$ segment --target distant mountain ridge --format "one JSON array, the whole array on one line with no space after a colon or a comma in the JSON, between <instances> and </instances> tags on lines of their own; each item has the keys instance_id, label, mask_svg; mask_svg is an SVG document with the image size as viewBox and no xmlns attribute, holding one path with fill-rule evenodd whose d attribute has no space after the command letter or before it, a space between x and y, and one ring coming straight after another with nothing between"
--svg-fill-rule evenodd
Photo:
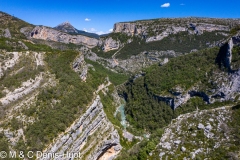
<instances>
[{"instance_id":1,"label":"distant mountain ridge","mask_svg":"<svg viewBox=\"0 0 240 160\"><path fill-rule=\"evenodd\" d=\"M57 30L58 30L71 34L80 34L86 36L95 38L99 38L99 35L94 33L91 33L80 30L77 29L70 24L71 23L67 21L65 22L64 22L53 28Z\"/></svg>"}]
</instances>

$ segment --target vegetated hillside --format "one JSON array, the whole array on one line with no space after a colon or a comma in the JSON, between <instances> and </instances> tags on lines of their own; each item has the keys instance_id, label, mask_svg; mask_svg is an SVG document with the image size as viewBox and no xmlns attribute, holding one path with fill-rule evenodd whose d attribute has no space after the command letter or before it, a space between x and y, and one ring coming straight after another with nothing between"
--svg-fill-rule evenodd
<instances>
[{"instance_id":1,"label":"vegetated hillside","mask_svg":"<svg viewBox=\"0 0 240 160\"><path fill-rule=\"evenodd\" d=\"M122 32L120 23L118 31L102 38L102 42L97 40L97 44L103 44L96 47L91 51L106 54L105 58L110 57L118 50L119 52L110 59L111 67L106 67L107 61L102 65L98 63L100 60L94 56L89 60L84 59L84 55L77 50L85 51L85 57L94 55L87 46L50 41L31 39L27 40L20 30L25 27L24 33L28 33L28 28L31 32L32 26L7 14L1 14L0 19L8 17L10 21L4 21L0 39L0 117L0 150L32 151L43 150L52 151L56 153L76 150L81 151L82 159L100 159L106 157L114 157L121 151L118 159L159 159L160 148L153 153L160 139L164 133L164 127L171 123L173 119L182 114L200 110L214 108L227 105L233 106L239 102L239 89L240 47L236 45L232 47L233 41L239 41L239 36L232 39L220 48L204 49L218 44L229 35L229 30L238 21L232 20L223 21L212 19L204 21L196 19L195 27L187 25L182 29L175 26L189 21L178 19L168 20L164 23L155 21L140 21L139 24L147 24L150 28L138 30L140 26L133 25L133 36L130 28L126 25L126 32ZM157 63L127 81L128 77L125 73L120 74L111 69L125 62L131 67L141 70L142 64L132 67L130 63L138 63L138 59L143 59L142 63L152 60ZM117 94L115 86L126 100L125 112L129 123L126 131L121 125L122 118L116 110L123 103ZM238 138L239 127L233 119L229 126ZM232 112L233 117L237 117L239 107ZM232 149L230 144L229 152L238 150L238 146ZM178 157L185 156L192 148L187 146L188 151ZM188 54L193 48L200 51ZM224 146L215 152L222 153ZM226 65L229 59L231 63L230 67ZM214 31L210 31L205 26L209 26ZM145 29L149 35L142 34ZM232 32L237 32L239 28L235 28ZM176 50L172 51L160 52L162 50ZM160 58L166 58L164 64ZM132 139L124 135L127 132ZM168 36L162 37L163 31ZM186 139L184 145L191 141ZM149 32L156 27L154 33ZM149 50L140 55L144 50ZM217 159L221 154L216 154ZM166 27L161 28L163 23ZM201 135L197 138L202 139Z\"/></svg>"},{"instance_id":2,"label":"vegetated hillside","mask_svg":"<svg viewBox=\"0 0 240 160\"><path fill-rule=\"evenodd\" d=\"M193 50L200 50L202 49L211 47L216 45L222 41L226 38L227 33L226 31L226 35L220 33L216 31L212 32L204 32L204 33L200 35L192 34L187 33L189 32L183 31L185 32L180 32L176 34L171 34L168 36L163 38L162 40L150 42L146 42L145 39L142 39L136 36L130 37L126 35L123 33L112 33L107 36L110 37L119 37L118 40L119 40L123 43L125 42L119 50L117 54L116 53L116 58L123 59L127 59L131 57L133 55L137 55L145 51L163 51L172 50L179 53L188 53ZM106 52L102 51L101 47L95 47L92 51L98 55L98 56L106 58L111 58L112 55L117 52L117 50L113 50ZM129 43L125 43L128 39L132 39Z\"/></svg>"},{"instance_id":3,"label":"vegetated hillside","mask_svg":"<svg viewBox=\"0 0 240 160\"><path fill-rule=\"evenodd\" d=\"M203 88L209 83L208 81L214 73L219 71L218 67L215 63L215 61L219 51L219 47L211 49L199 51L195 53L191 53L185 56L181 56L177 58L171 59L168 64L160 67L160 66L155 65L149 68L147 71L145 82L150 92L160 95L170 91L177 87L187 90L199 82Z\"/></svg>"},{"instance_id":4,"label":"vegetated hillside","mask_svg":"<svg viewBox=\"0 0 240 160\"><path fill-rule=\"evenodd\" d=\"M92 45L94 46L98 44L98 41L95 34L91 34L87 35L77 33L73 35L73 33L69 34L62 31L63 27L57 30L49 27L43 26L35 26L15 17L3 12L0 12L0 44L2 47L2 49L6 49L17 50L21 49L28 50L26 43L33 43L44 44L56 49L66 50L69 49L74 49L80 50L81 46L82 48L82 43L86 45L87 44ZM93 36L88 36L91 35ZM7 38L9 39L4 39Z\"/></svg>"},{"instance_id":5,"label":"vegetated hillside","mask_svg":"<svg viewBox=\"0 0 240 160\"><path fill-rule=\"evenodd\" d=\"M85 61L89 64L93 65L97 73L100 73L106 77L109 77L109 79L113 84L117 86L118 85L122 84L128 80L128 76L126 74L122 74L116 73L106 68L100 64L96 62L89 60L86 59Z\"/></svg>"},{"instance_id":6,"label":"vegetated hillside","mask_svg":"<svg viewBox=\"0 0 240 160\"><path fill-rule=\"evenodd\" d=\"M12 148L26 152L29 150L36 151L44 150L46 146L52 142L59 134L63 132L78 118L86 112L88 106L96 95L94 94L98 87L106 81L106 77L109 76L109 80L116 84L122 83L128 78L124 75L120 75L117 73L112 72L98 65L94 64L90 66L86 82L80 80L78 73L74 72L71 66L75 59L80 53L76 51L69 51L50 50L47 52L40 52L40 53L31 51L15 52L9 52L1 51L1 75L0 81L1 83L1 93L0 91L1 110L0 129L3 134L1 137L0 145L2 149L7 151ZM9 139L14 138L16 143ZM104 137L111 133L108 131ZM93 119L94 124L97 119ZM95 71L94 67L98 67ZM104 93L108 93L107 89ZM95 131L95 135L99 133ZM14 135L13 132L18 134ZM86 138L88 139L88 133ZM108 123L112 124L107 120Z\"/></svg>"},{"instance_id":7,"label":"vegetated hillside","mask_svg":"<svg viewBox=\"0 0 240 160\"><path fill-rule=\"evenodd\" d=\"M213 46L220 40L224 40L225 36L216 32L205 32L201 35L190 35L186 32L181 32L177 34L172 34L165 38L164 38L160 41L151 42L147 43L143 40L136 38L133 39L133 42L130 43L125 45L117 55L116 58L125 59L126 59L133 55L136 55L144 51L149 51L153 50L162 51L172 50L176 52L184 53L188 53L193 50L199 50Z\"/></svg>"},{"instance_id":8,"label":"vegetated hillside","mask_svg":"<svg viewBox=\"0 0 240 160\"><path fill-rule=\"evenodd\" d=\"M239 91L230 90L229 95L233 97L229 99L225 98L230 96L220 87L230 85L234 86L236 84L231 76L238 77L235 81L239 81L239 55L240 55L238 44L232 50L232 57L235 57L231 64L233 72L229 71L223 63L219 65L217 56L222 55L222 50L227 51L223 49L230 42L220 48L217 47L203 50L174 58L171 59L167 64L161 65L154 65L144 70L146 72L140 76L132 77L128 83L121 89L120 93L126 100L125 112L130 125L127 129L135 134L151 133L150 137L147 141L143 141L128 151L123 150L119 158L120 159L158 159L161 157L183 158L187 156L194 158L198 157L205 158L210 155L206 156L204 151L208 148L212 148L211 145L218 144L219 140L219 145L213 149L209 149L209 154L217 159L221 157L236 157L239 150L239 144L233 145L229 145L233 142L237 141L238 133L238 127L234 125L235 121L231 118L223 122L218 117L210 116L215 120L225 124L230 128L231 132L228 132L228 135L235 135L225 142L226 138L224 138L225 133L222 134L222 129L216 129L216 124L214 124L215 128L211 128L214 134L213 138L204 138L205 132L210 134L206 128L202 130L197 131L197 125L203 121L207 121L203 117L202 110L208 110L224 106L233 106L239 103ZM195 118L193 125L191 119L186 119L182 121L183 127L187 122L188 130L179 130L180 118L185 118L184 113L199 113L203 119ZM194 139L199 138L203 143L205 147L200 147L201 151L196 151L199 149L199 145L194 146L196 141L192 142L193 135L188 132L198 131ZM180 102L182 104L176 108L172 107L171 104ZM222 91L223 97L214 95L218 90ZM232 112L227 108L224 112L231 117ZM152 152L155 148L151 146L159 145L159 143L162 145L157 148L156 153ZM222 138L213 140L215 136L221 135ZM238 114L238 110L233 110L234 115ZM205 127L209 127L207 122L204 122ZM192 129L188 126L194 126L196 127ZM169 134L169 126L172 131ZM218 116L224 115L220 112ZM227 149L227 153L222 151ZM160 143L159 138L163 139ZM165 134L161 129L165 130ZM178 135L182 133L184 135Z\"/></svg>"},{"instance_id":9,"label":"vegetated hillside","mask_svg":"<svg viewBox=\"0 0 240 160\"><path fill-rule=\"evenodd\" d=\"M30 150L35 151L44 151L48 145L51 144L64 132L68 133L69 128L77 119L83 119L84 127L86 123L89 128L79 129L75 132L80 133L76 141L72 140L73 144L82 141L82 151L81 155L84 159L104 156L108 149L116 151L111 156L117 155L121 149L121 145L119 141L119 134L104 112L102 103L97 94L103 90L103 100L108 90L108 85L117 85L122 83L128 79L127 75L113 72L95 62L88 61L86 64L83 57L82 63L87 67L87 77L85 81L81 80L79 73L74 72L73 65L79 55L83 56L81 52L75 51L86 46L71 44L66 44L58 42L30 39L26 39L27 33L34 27L5 13L2 13L0 19L7 21L6 16L10 20L0 27L3 31L0 36L0 107L0 150L9 152L9 150L22 151L25 153ZM111 103L112 111L117 108L118 102ZM100 137L98 143L95 143L95 136ZM94 112L87 107L91 105L95 109ZM89 115L86 120L80 117ZM125 143L125 139L121 138L121 142ZM67 149L71 151L71 143L70 145ZM65 144L62 139L59 139L61 143ZM21 33L22 26L25 30ZM16 33L10 29L16 29ZM111 93L115 90L113 86ZM104 107L109 104L105 102ZM54 152L59 152L62 150L57 150ZM5 29L6 25L9 28ZM80 148L75 148L75 149L80 150Z\"/></svg>"},{"instance_id":10,"label":"vegetated hillside","mask_svg":"<svg viewBox=\"0 0 240 160\"><path fill-rule=\"evenodd\" d=\"M207 49L192 53L172 59L166 64L162 66L154 65L145 70L145 76L138 78L127 83L123 95L125 96L127 103L126 108L126 112L128 115L128 119L135 127L143 129L152 130L160 127L160 128L169 123L171 119L186 111L193 111L197 107L200 109L205 109L200 107L205 105L205 103L210 103L203 94L209 95L213 94L212 90L216 91L218 88L218 84L224 83L224 77L227 76L225 69L221 70L216 62L216 58L219 53L219 48L213 48L211 49ZM171 106L171 103L177 103L177 99L173 98L186 93L192 97L196 96L201 98L197 99L191 99L187 97L183 101L181 107L174 111L166 106L166 103ZM239 69L239 58L234 58L235 60L231 65L235 65L235 69ZM234 57L238 57L240 53L238 50L240 48L236 46L233 53ZM192 92L196 92L200 94L192 94ZM209 106L214 105L214 99L212 104ZM186 100L187 104L183 104ZM219 79L221 74L221 80Z\"/></svg>"},{"instance_id":11,"label":"vegetated hillside","mask_svg":"<svg viewBox=\"0 0 240 160\"><path fill-rule=\"evenodd\" d=\"M149 51L153 50L158 51L174 50L176 52L184 53L188 53L192 50L199 50L217 45L233 31L232 29L240 25L240 19L225 19L203 18L197 18L192 17L188 18L173 18L148 20L140 21L127 22L115 23L113 33L111 33L105 37L100 38L102 42L91 51L95 52L99 57L110 58L115 52L119 51L115 56L115 58L123 59L127 59L133 55L137 55L144 51Z\"/></svg>"},{"instance_id":12,"label":"vegetated hillside","mask_svg":"<svg viewBox=\"0 0 240 160\"><path fill-rule=\"evenodd\" d=\"M239 105L232 107L226 106L213 109L209 110L197 111L179 116L178 118L172 121L172 123L167 126L165 131L158 145L156 150L153 154L152 159L165 159L166 157L176 159L185 159L188 157L192 159L202 159L206 158L213 159L238 159L240 146L239 141L239 127L240 127L238 122L240 114Z\"/></svg>"},{"instance_id":13,"label":"vegetated hillside","mask_svg":"<svg viewBox=\"0 0 240 160\"><path fill-rule=\"evenodd\" d=\"M169 123L174 116L174 111L165 103L160 101L155 95L162 92L164 93L169 91L177 86L182 87L183 85L187 89L193 85L197 83L205 82L208 83L205 76L207 72L218 70L215 60L219 50L218 48L209 49L197 52L171 59L168 63L162 66L154 65L147 69L145 76L143 76L127 83L125 92L126 96L127 103L126 108L126 112L128 115L129 121L133 123L138 128L146 129L151 130L162 127ZM156 110L160 110L157 113Z\"/></svg>"},{"instance_id":14,"label":"vegetated hillside","mask_svg":"<svg viewBox=\"0 0 240 160\"><path fill-rule=\"evenodd\" d=\"M3 35L4 37L8 37L8 38L12 37L17 38L26 39L26 38L23 33L20 32L20 29L24 27L28 27L30 28L34 27L33 25L26 22L22 20L8 14L0 11L0 35L4 34ZM9 34L8 32L7 34L7 30L11 33Z\"/></svg>"}]
</instances>

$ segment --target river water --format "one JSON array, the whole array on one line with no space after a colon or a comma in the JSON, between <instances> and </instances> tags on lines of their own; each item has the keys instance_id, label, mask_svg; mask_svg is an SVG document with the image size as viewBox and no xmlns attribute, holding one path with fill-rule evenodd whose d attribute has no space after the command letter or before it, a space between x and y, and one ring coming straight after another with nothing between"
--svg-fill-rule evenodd
<instances>
[{"instance_id":1,"label":"river water","mask_svg":"<svg viewBox=\"0 0 240 160\"><path fill-rule=\"evenodd\" d=\"M120 112L121 118L121 123L124 128L125 129L126 129L127 123L126 118L126 114L125 116L124 110L125 104L121 104L117 109L115 113L114 114L115 118L118 112Z\"/></svg>"}]
</instances>

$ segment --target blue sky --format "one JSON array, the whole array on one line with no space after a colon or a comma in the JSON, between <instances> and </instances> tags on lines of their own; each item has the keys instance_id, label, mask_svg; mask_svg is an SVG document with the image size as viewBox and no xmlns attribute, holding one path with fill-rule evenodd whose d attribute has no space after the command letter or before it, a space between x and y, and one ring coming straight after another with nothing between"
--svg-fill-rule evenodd
<instances>
[{"instance_id":1,"label":"blue sky","mask_svg":"<svg viewBox=\"0 0 240 160\"><path fill-rule=\"evenodd\" d=\"M119 22L146 19L173 17L187 17L191 16L204 17L227 18L240 18L240 0L210 0L206 1L180 0L113 0L60 0L42 0L38 1L26 0L0 0L0 10L8 13L35 25L43 25L53 27L63 22L68 21L77 29L93 32L100 34L109 32L109 30L113 28L114 23Z\"/></svg>"}]
</instances>

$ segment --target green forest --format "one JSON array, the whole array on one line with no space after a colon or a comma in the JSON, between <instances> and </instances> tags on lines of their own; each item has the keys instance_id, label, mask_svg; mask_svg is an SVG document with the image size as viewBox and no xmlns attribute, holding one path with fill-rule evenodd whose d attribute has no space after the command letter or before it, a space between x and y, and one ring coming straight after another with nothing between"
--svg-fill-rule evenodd
<instances>
[{"instance_id":1,"label":"green forest","mask_svg":"<svg viewBox=\"0 0 240 160\"><path fill-rule=\"evenodd\" d=\"M161 51L174 50L175 52L182 53L188 53L193 49L201 50L202 49L207 48L212 44L218 41L222 40L226 37L219 33L215 31L213 32L204 32L203 34L199 35L194 35L196 34L191 35L186 32L182 32L175 34L171 34L167 37L164 38L160 41L146 42L146 39L142 39L136 36L131 37L126 35L127 34L119 33L113 33L109 35L113 35L113 37L119 37L118 38L114 38L121 41L121 43L125 43L124 47L121 50L116 56L116 58L122 59L126 59L134 55L140 54L141 52L146 51L156 50ZM107 51L109 52L103 52L101 48L102 47L96 47L91 50L99 56L105 58L111 58L111 56L118 50ZM130 43L126 43L127 39L131 39L134 40Z\"/></svg>"},{"instance_id":2,"label":"green forest","mask_svg":"<svg viewBox=\"0 0 240 160\"><path fill-rule=\"evenodd\" d=\"M205 104L201 98L193 99L186 104L188 107L184 108L183 110L180 108L176 110L172 110L170 106L156 98L157 95L173 97L175 96L170 93L174 92L176 87L179 87L186 91L194 86L199 86L200 91L205 91L216 86L208 81L216 73L222 72L218 67L218 66L215 62L216 57L219 51L219 48L213 48L192 53L176 58L172 58L167 64L162 66L154 65L144 70L146 75L136 79L128 82L123 90L121 94L124 96L127 102L126 109L127 118L130 123L135 127L141 129L145 129L151 131L166 126L173 118L178 116L180 113L184 113L195 110L197 106L205 106Z\"/></svg>"}]
</instances>

